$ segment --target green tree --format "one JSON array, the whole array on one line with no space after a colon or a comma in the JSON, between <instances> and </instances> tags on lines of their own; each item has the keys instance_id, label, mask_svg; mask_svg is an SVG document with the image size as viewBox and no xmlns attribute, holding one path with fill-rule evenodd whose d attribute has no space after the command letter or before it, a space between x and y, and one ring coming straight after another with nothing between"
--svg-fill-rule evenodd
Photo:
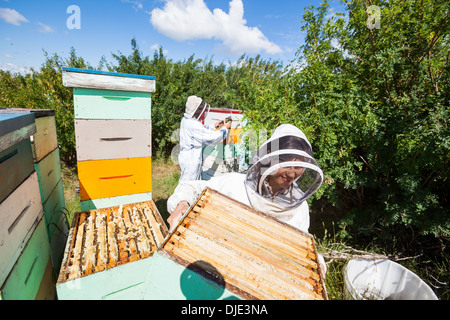
<instances>
[{"instance_id":1,"label":"green tree","mask_svg":"<svg viewBox=\"0 0 450 320\"><path fill-rule=\"evenodd\" d=\"M328 177L330 186L326 185L326 196L334 203L353 210L341 223L342 230L352 227L356 231L389 239L397 231L415 230L416 234L432 234L438 237L450 235L450 220L447 190L449 189L449 156L450 136L447 122L449 118L449 89L448 76L450 52L449 47L449 30L450 26L449 9L445 1L372 1L353 0L344 2L346 6L346 15L338 14L328 19L328 4L325 0L319 8L307 8L303 19L306 36L305 44L298 53L298 62L303 68L295 75L299 78L298 97L298 113L307 113L304 125L313 136L313 140L321 164ZM369 28L366 23L370 14L367 10L368 5L378 5L381 13L380 29Z\"/></svg>"}]
</instances>

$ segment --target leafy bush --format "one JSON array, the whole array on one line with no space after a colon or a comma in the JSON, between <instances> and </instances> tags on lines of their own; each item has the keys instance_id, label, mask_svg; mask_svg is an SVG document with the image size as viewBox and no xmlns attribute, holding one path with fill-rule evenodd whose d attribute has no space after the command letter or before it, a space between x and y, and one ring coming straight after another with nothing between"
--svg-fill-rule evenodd
<instances>
[{"instance_id":1,"label":"leafy bush","mask_svg":"<svg viewBox=\"0 0 450 320\"><path fill-rule=\"evenodd\" d=\"M254 110L248 113L255 126L274 126L278 123L291 122L302 128L311 139L319 162L325 173L325 197L334 204L344 208L349 213L341 222L341 235L362 234L388 239L400 231L412 229L418 234L447 238L450 234L450 215L448 202L449 178L449 155L450 138L448 126L450 93L448 80L449 62L449 12L443 1L402 2L374 1L381 7L381 29L369 29L366 24L368 17L365 0L347 2L347 17L340 13L328 19L328 4L325 0L319 8L307 8L303 19L306 36L305 44L297 53L299 68L274 83L272 79L258 87L248 85L248 97L253 100Z\"/></svg>"}]
</instances>

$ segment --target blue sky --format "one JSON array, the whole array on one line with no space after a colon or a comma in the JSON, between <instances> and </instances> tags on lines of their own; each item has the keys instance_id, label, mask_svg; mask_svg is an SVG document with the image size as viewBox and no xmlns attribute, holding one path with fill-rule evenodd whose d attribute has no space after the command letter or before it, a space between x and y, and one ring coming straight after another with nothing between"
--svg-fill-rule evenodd
<instances>
[{"instance_id":1,"label":"blue sky","mask_svg":"<svg viewBox=\"0 0 450 320\"><path fill-rule=\"evenodd\" d=\"M211 58L217 63L233 63L244 53L250 56L261 55L264 59L279 60L285 65L294 58L296 52L303 42L304 35L301 31L301 19L305 8L310 5L318 6L322 0L125 0L38 0L0 0L0 69L23 73L28 67L39 69L44 60L43 49L50 54L56 53L62 57L67 57L71 47L93 67L97 67L102 55L109 62L114 63L111 53L122 53L128 56L131 52L130 40L134 37L144 55L152 56L156 48L162 47L167 57L175 61L182 61L194 54L195 58ZM67 9L72 5L79 7L79 16L75 11ZM329 2L337 6L337 0ZM74 27L78 21L80 29Z\"/></svg>"}]
</instances>

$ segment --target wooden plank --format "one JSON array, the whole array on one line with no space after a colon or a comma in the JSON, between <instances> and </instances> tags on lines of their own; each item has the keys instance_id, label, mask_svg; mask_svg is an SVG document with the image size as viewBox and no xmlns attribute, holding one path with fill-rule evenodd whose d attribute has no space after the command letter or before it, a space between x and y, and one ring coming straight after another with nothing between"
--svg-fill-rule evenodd
<instances>
[{"instance_id":1,"label":"wooden plank","mask_svg":"<svg viewBox=\"0 0 450 320\"><path fill-rule=\"evenodd\" d=\"M58 223L61 218L64 214L65 206L65 200L64 195L63 182L61 178L53 190L48 198L43 205L44 214L47 226L48 234L50 240L53 236L53 235L59 227Z\"/></svg>"},{"instance_id":2,"label":"wooden plank","mask_svg":"<svg viewBox=\"0 0 450 320\"><path fill-rule=\"evenodd\" d=\"M151 201L150 206L146 203L138 204L138 206L142 211L148 222L150 226L151 231L158 247L162 244L168 232L167 227L164 222L158 219L160 216L156 206L152 205Z\"/></svg>"},{"instance_id":3,"label":"wooden plank","mask_svg":"<svg viewBox=\"0 0 450 320\"><path fill-rule=\"evenodd\" d=\"M77 155L77 161L129 158L147 157L151 157L151 120L84 120L76 119L75 124Z\"/></svg>"},{"instance_id":4,"label":"wooden plank","mask_svg":"<svg viewBox=\"0 0 450 320\"><path fill-rule=\"evenodd\" d=\"M0 153L0 203L9 195L24 181L25 181L34 170L31 145L29 139L25 139L20 142L1 152Z\"/></svg>"},{"instance_id":5,"label":"wooden plank","mask_svg":"<svg viewBox=\"0 0 450 320\"><path fill-rule=\"evenodd\" d=\"M267 233L270 238L279 238L281 243L287 243L292 246L299 245L303 245L307 248L313 245L314 241L312 235L309 234L291 226L268 215L254 210L250 207L233 200L230 198L220 194L212 189L205 190L205 194L214 195L214 201L210 203L207 199L203 204L201 197L198 205L204 205L208 203L219 208L224 208L228 214L248 224L250 224L259 229ZM243 215L242 212L251 212L251 215Z\"/></svg>"},{"instance_id":6,"label":"wooden plank","mask_svg":"<svg viewBox=\"0 0 450 320\"><path fill-rule=\"evenodd\" d=\"M34 114L18 113L13 113L7 112L9 113L0 113L0 136L4 136L10 133L21 129L35 123L35 118Z\"/></svg>"},{"instance_id":7,"label":"wooden plank","mask_svg":"<svg viewBox=\"0 0 450 320\"><path fill-rule=\"evenodd\" d=\"M220 273L224 265L236 266L246 266L246 270L251 274L249 277L241 278L240 281L234 282L235 285L241 285L241 281L250 282L256 282L255 286L266 291L272 291L275 286L279 288L271 294L275 297L284 299L288 297L293 300L297 292L297 298L310 296L314 297L314 286L317 282L309 279L313 273L305 269L302 270L298 269L293 272L292 263L277 259L267 250L263 250L262 254L258 254L249 247L243 247L249 242L243 241L233 241L233 238L218 236L212 233L205 232L200 225L193 224L186 228L181 227L179 239L175 242L176 246L190 248L195 255L200 251L204 251L205 247L209 248L209 262L217 268ZM234 270L230 275L240 274L241 270ZM228 279L228 276L224 276L226 281L233 281Z\"/></svg>"},{"instance_id":8,"label":"wooden plank","mask_svg":"<svg viewBox=\"0 0 450 320\"><path fill-rule=\"evenodd\" d=\"M40 285L42 281L50 256L50 251L48 239L46 232L46 228L44 220L42 218L36 229L13 268L7 279L1 289L1 293L2 299L9 300L25 300L35 299Z\"/></svg>"},{"instance_id":9,"label":"wooden plank","mask_svg":"<svg viewBox=\"0 0 450 320\"><path fill-rule=\"evenodd\" d=\"M33 113L36 119L43 117L51 116L55 116L55 111L51 109L44 109L24 108L6 108L4 109L0 108L0 113Z\"/></svg>"},{"instance_id":10,"label":"wooden plank","mask_svg":"<svg viewBox=\"0 0 450 320\"><path fill-rule=\"evenodd\" d=\"M96 248L95 244L94 239L96 235L95 218L95 212L93 211L85 217L87 220L84 238L85 238L82 259L82 266L85 266L84 274L89 275L94 271L93 269L96 264Z\"/></svg>"},{"instance_id":11,"label":"wooden plank","mask_svg":"<svg viewBox=\"0 0 450 320\"><path fill-rule=\"evenodd\" d=\"M53 268L53 273L56 277L58 275L64 255L65 246L68 239L69 231L65 215L61 215L59 220L54 223L56 225L53 233L50 239L50 246L51 256ZM46 227L49 229L49 226Z\"/></svg>"},{"instance_id":12,"label":"wooden plank","mask_svg":"<svg viewBox=\"0 0 450 320\"><path fill-rule=\"evenodd\" d=\"M128 120L132 119L141 120L151 120L151 93L102 90L74 88L74 113L75 119L107 119Z\"/></svg>"},{"instance_id":13,"label":"wooden plank","mask_svg":"<svg viewBox=\"0 0 450 320\"><path fill-rule=\"evenodd\" d=\"M35 172L0 204L0 273L0 284L4 281L32 234L37 224L43 216L43 211L40 196L37 175Z\"/></svg>"},{"instance_id":14,"label":"wooden plank","mask_svg":"<svg viewBox=\"0 0 450 320\"><path fill-rule=\"evenodd\" d=\"M103 198L95 199L84 200L80 202L81 211L87 211L95 209L114 207L116 206L135 203L148 201L152 199L152 192L143 192L145 193L134 194L119 196Z\"/></svg>"},{"instance_id":15,"label":"wooden plank","mask_svg":"<svg viewBox=\"0 0 450 320\"><path fill-rule=\"evenodd\" d=\"M119 73L115 73L71 68L62 68L62 74L63 86L75 88L90 88L114 90L134 91L151 93L155 91L155 77Z\"/></svg>"},{"instance_id":16,"label":"wooden plank","mask_svg":"<svg viewBox=\"0 0 450 320\"><path fill-rule=\"evenodd\" d=\"M75 220L77 223L74 230L73 237L74 245L71 249L68 254L70 258L68 265L63 271L65 274L67 270L69 280L72 279L79 278L82 273L82 260L81 262L82 256L81 254L82 252L84 235L86 215L79 215L78 219Z\"/></svg>"},{"instance_id":17,"label":"wooden plank","mask_svg":"<svg viewBox=\"0 0 450 320\"><path fill-rule=\"evenodd\" d=\"M199 230L200 227L204 232L208 232L213 236L217 234L226 239L227 242L232 243L234 247L242 252L246 252L256 258L271 264L281 271L288 273L294 272L307 282L312 284L320 279L317 273L311 269L318 268L313 261L306 258L309 252L298 248L292 248L293 254L286 254L286 250L280 249L278 245L274 245L273 239L267 239L264 235L255 237L235 229L236 224L221 220L220 223L215 223L214 220L205 219L206 215L202 215L195 220L191 221L187 220L187 224L190 229Z\"/></svg>"},{"instance_id":18,"label":"wooden plank","mask_svg":"<svg viewBox=\"0 0 450 320\"><path fill-rule=\"evenodd\" d=\"M97 243L98 250L97 251L97 255L96 259L97 263L95 267L95 272L97 272L105 269L108 262L108 251L107 228L107 214L108 214L107 210L100 210L96 212L95 219Z\"/></svg>"},{"instance_id":19,"label":"wooden plank","mask_svg":"<svg viewBox=\"0 0 450 320\"><path fill-rule=\"evenodd\" d=\"M242 234L250 241L255 241L266 247L275 249L288 258L294 261L299 259L312 268L317 268L317 264L313 262L316 257L314 253L314 249L308 239L303 240L298 234L295 238L287 239L283 238L283 236L275 236L274 233L270 233L266 232L261 228L256 227L250 223L237 218L227 212L223 212L212 207L212 203L208 203L201 212L205 212L198 216L201 221L220 221L224 225L237 233ZM246 214L240 209L241 217L242 217ZM273 239L277 239L277 243L274 243ZM281 234L283 230L279 230ZM237 211L233 210L234 214ZM196 209L194 206L194 213Z\"/></svg>"},{"instance_id":20,"label":"wooden plank","mask_svg":"<svg viewBox=\"0 0 450 320\"><path fill-rule=\"evenodd\" d=\"M42 203L45 203L61 179L61 166L59 153L59 149L57 147L49 154L43 158L40 162L35 164L35 168L38 175L39 185L41 193L41 197Z\"/></svg>"},{"instance_id":21,"label":"wooden plank","mask_svg":"<svg viewBox=\"0 0 450 320\"><path fill-rule=\"evenodd\" d=\"M39 162L42 158L57 147L56 127L55 118L55 111L50 109L40 109L18 108L9 108L7 109L0 110L0 113L2 113L32 114L35 118L35 133L31 137L32 142L33 154L35 162Z\"/></svg>"},{"instance_id":22,"label":"wooden plank","mask_svg":"<svg viewBox=\"0 0 450 320\"><path fill-rule=\"evenodd\" d=\"M54 281L53 283L52 270L52 262L49 258L42 280L35 298L35 300L55 300L56 296L56 289Z\"/></svg>"},{"instance_id":23,"label":"wooden plank","mask_svg":"<svg viewBox=\"0 0 450 320\"><path fill-rule=\"evenodd\" d=\"M32 140L33 154L35 162L41 161L44 157L50 153L58 147L55 117L53 116L42 117L36 118L36 133L32 136Z\"/></svg>"},{"instance_id":24,"label":"wooden plank","mask_svg":"<svg viewBox=\"0 0 450 320\"><path fill-rule=\"evenodd\" d=\"M147 192L151 192L152 188L151 179L151 157L144 158L115 159L107 160L83 161L78 162L78 173L80 185L80 197L81 201L133 194L138 194Z\"/></svg>"},{"instance_id":25,"label":"wooden plank","mask_svg":"<svg viewBox=\"0 0 450 320\"><path fill-rule=\"evenodd\" d=\"M108 246L108 250L109 262L110 266L116 266L119 260L119 249L117 243L116 237L116 233L115 228L116 230L116 224L115 224L113 211L109 208L107 210L106 208L107 220L107 232L108 240L107 238Z\"/></svg>"},{"instance_id":26,"label":"wooden plank","mask_svg":"<svg viewBox=\"0 0 450 320\"><path fill-rule=\"evenodd\" d=\"M33 114L7 113L0 113L0 152L4 151L4 150L9 148L25 139L27 139L36 132L36 127Z\"/></svg>"}]
</instances>

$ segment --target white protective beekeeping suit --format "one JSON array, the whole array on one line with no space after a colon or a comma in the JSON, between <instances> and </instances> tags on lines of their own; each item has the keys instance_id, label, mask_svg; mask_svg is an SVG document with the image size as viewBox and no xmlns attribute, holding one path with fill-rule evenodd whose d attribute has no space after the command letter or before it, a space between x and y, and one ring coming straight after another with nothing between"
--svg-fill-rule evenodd
<instances>
[{"instance_id":1,"label":"white protective beekeeping suit","mask_svg":"<svg viewBox=\"0 0 450 320\"><path fill-rule=\"evenodd\" d=\"M202 164L202 155L203 147L209 145L214 145L226 139L228 131L224 126L219 130L205 126L199 121L208 111L210 107L207 103L197 96L191 96L187 99L185 112L180 127L180 152L178 158L181 171L180 181L191 181L200 179Z\"/></svg>"},{"instance_id":2,"label":"white protective beekeeping suit","mask_svg":"<svg viewBox=\"0 0 450 320\"><path fill-rule=\"evenodd\" d=\"M182 200L186 201L191 205L195 202L203 190L208 187L250 206L259 211L266 213L303 231L308 232L310 222L308 205L306 201L320 186L323 181L323 174L313 156L311 147L309 142L301 130L290 124L286 124L278 127L268 141L260 147L255 157L254 162L247 174L231 173L211 178L207 181L180 182L173 194L168 200L167 209L170 214ZM296 180L289 189L285 190L274 197L270 194L264 182L268 176L283 167L303 167L303 173Z\"/></svg>"},{"instance_id":3,"label":"white protective beekeeping suit","mask_svg":"<svg viewBox=\"0 0 450 320\"><path fill-rule=\"evenodd\" d=\"M311 146L303 132L294 126L286 124L278 127L268 141L260 147L255 157L254 162L247 174L231 173L211 178L207 181L180 181L173 194L168 200L167 205L168 212L172 213L180 202L187 201L189 205L193 205L204 189L208 187L262 212L266 213L303 231L308 232L310 221L308 204L305 200L315 193L323 181L323 173L313 156ZM303 168L303 172L290 187L274 196L267 190L266 177L283 167L294 167ZM319 261L324 275L327 269L323 257L319 255Z\"/></svg>"}]
</instances>

